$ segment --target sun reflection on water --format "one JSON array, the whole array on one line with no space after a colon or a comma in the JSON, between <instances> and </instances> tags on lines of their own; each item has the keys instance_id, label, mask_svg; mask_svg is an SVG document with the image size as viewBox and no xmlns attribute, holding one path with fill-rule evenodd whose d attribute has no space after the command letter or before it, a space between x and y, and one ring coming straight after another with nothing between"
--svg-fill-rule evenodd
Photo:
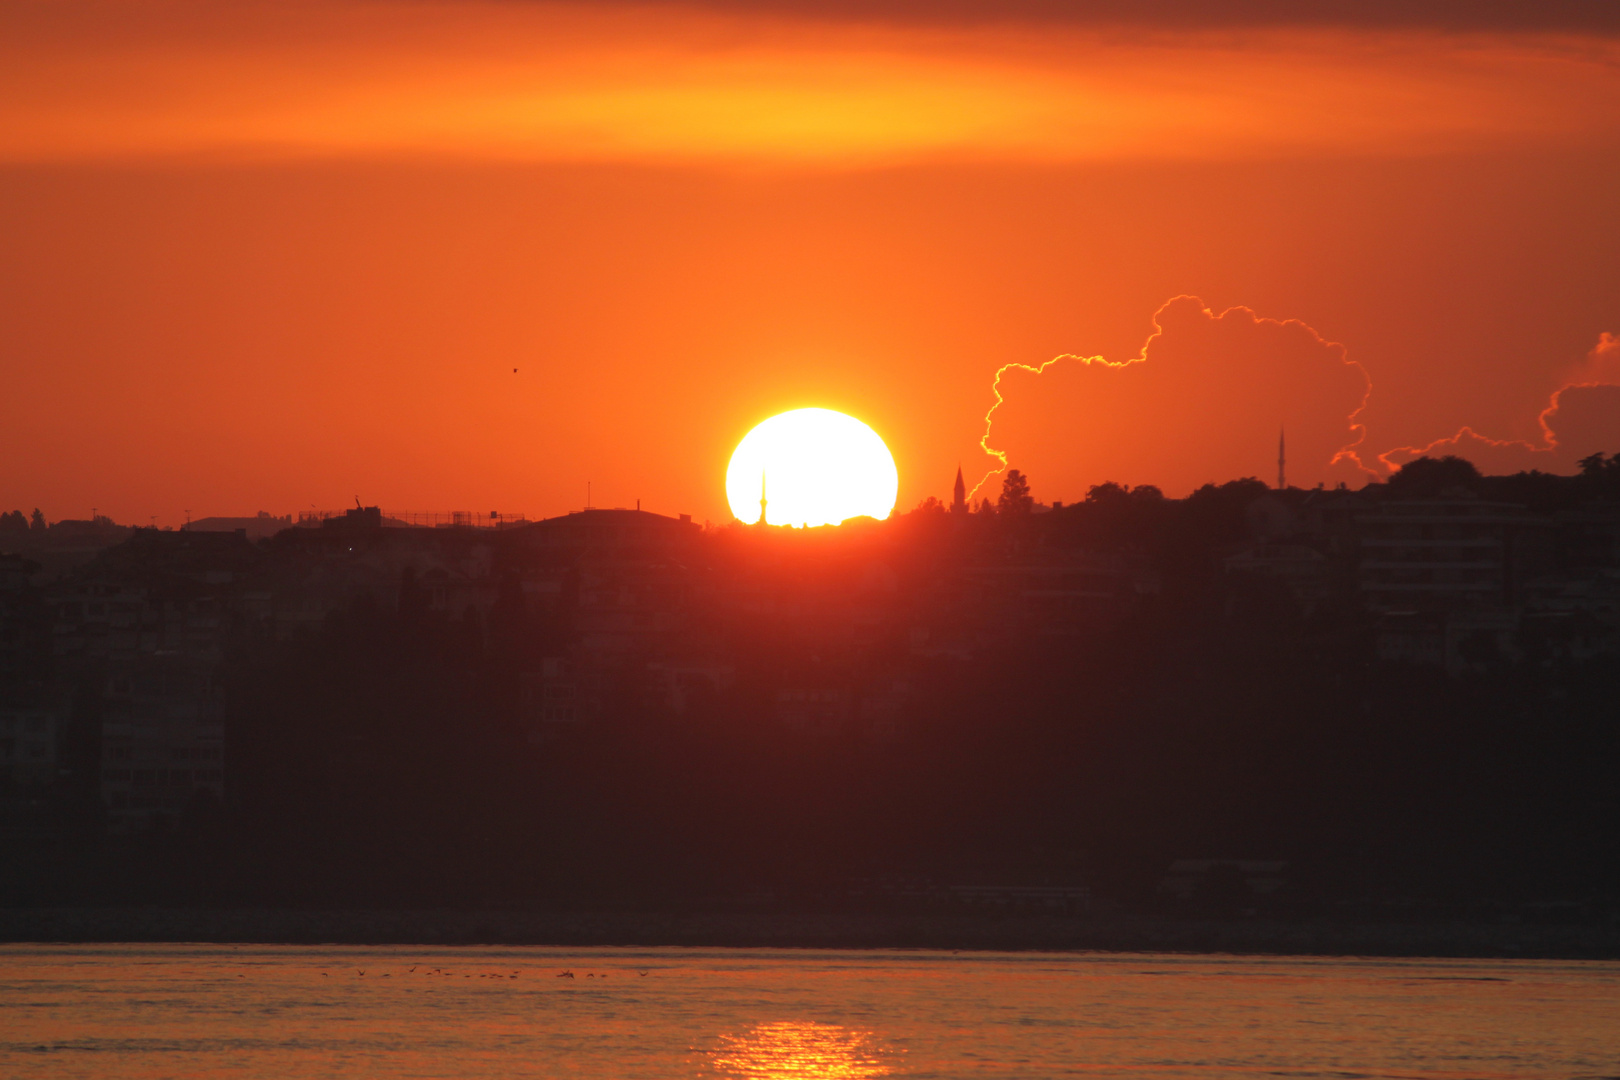
<instances>
[{"instance_id":1,"label":"sun reflection on water","mask_svg":"<svg viewBox=\"0 0 1620 1080\"><path fill-rule=\"evenodd\" d=\"M891 1070L882 1058L883 1051L872 1034L829 1024L790 1021L758 1025L742 1035L722 1035L720 1048L712 1052L712 1063L721 1075L776 1080L866 1080L890 1075Z\"/></svg>"}]
</instances>

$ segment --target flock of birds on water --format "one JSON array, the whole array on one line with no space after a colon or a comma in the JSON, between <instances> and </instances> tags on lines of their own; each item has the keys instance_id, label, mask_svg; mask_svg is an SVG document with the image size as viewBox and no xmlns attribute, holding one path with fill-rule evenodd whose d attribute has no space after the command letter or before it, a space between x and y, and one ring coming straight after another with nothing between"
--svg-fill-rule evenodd
<instances>
[{"instance_id":1,"label":"flock of birds on water","mask_svg":"<svg viewBox=\"0 0 1620 1080\"><path fill-rule=\"evenodd\" d=\"M472 973L462 973L462 978L517 979L522 972L514 970L508 974L500 972ZM454 978L457 973L438 968L422 971L423 976L438 976L446 978ZM576 979L576 973L570 969L565 969L554 976L557 978ZM585 977L589 979L599 978L605 980L609 978L609 973L586 972ZM636 973L640 978L650 975L650 970L637 969ZM367 977L367 970L355 968L356 977ZM422 965L414 965L404 975L415 974ZM393 973L389 972L373 977L380 978L390 978ZM331 972L321 971L322 977L331 977Z\"/></svg>"}]
</instances>

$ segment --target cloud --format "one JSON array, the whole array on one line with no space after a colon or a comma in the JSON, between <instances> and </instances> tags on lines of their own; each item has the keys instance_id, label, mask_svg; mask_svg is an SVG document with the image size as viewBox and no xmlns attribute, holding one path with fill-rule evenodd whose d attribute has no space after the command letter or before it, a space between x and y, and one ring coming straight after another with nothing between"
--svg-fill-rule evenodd
<instances>
[{"instance_id":1,"label":"cloud","mask_svg":"<svg viewBox=\"0 0 1620 1080\"><path fill-rule=\"evenodd\" d=\"M1357 419L1371 389L1367 374L1338 343L1326 341L1304 322L1263 318L1248 308L1234 307L1217 314L1196 297L1180 296L1165 303L1154 316L1154 330L1137 358L1115 363L1100 357L1061 356L1036 367L1012 363L997 371L982 447L1004 467L1015 466L1033 476L1040 498L1073 498L1100 482L1153 483L1174 496L1203 484L1246 476L1275 477L1279 431L1287 431L1288 480L1298 486L1366 477L1354 455L1365 434Z\"/></svg>"},{"instance_id":2,"label":"cloud","mask_svg":"<svg viewBox=\"0 0 1620 1080\"><path fill-rule=\"evenodd\" d=\"M1582 363L1573 370L1565 381L1565 386L1608 384L1620 386L1620 337L1604 332Z\"/></svg>"},{"instance_id":3,"label":"cloud","mask_svg":"<svg viewBox=\"0 0 1620 1080\"><path fill-rule=\"evenodd\" d=\"M1259 27L1274 26L1411 27L1507 30L1620 30L1620 7L1588 0L1544 0L1530 5L1519 0L1315 0L1309 4L1294 0L709 0L700 6L718 10L763 9L810 17L894 21L927 25L1019 21L1061 25L1090 24L1145 26Z\"/></svg>"},{"instance_id":4,"label":"cloud","mask_svg":"<svg viewBox=\"0 0 1620 1080\"><path fill-rule=\"evenodd\" d=\"M1127 31L1085 18L1057 18L1061 5L1028 5L1046 20L966 26L910 20L902 3L887 20L798 5L770 8L380 0L370 3L239 2L227 5L180 0L159 5L103 0L20 0L0 6L0 162L97 161L175 157L237 160L421 156L534 161L608 161L847 166L918 160L1071 162L1464 152L1511 139L1536 146L1579 145L1620 137L1620 41L1592 33L1443 32L1418 26L1269 24L1237 31L1175 17L1186 5L1167 4L1163 27Z\"/></svg>"},{"instance_id":5,"label":"cloud","mask_svg":"<svg viewBox=\"0 0 1620 1080\"><path fill-rule=\"evenodd\" d=\"M996 372L981 448L997 462L979 481L980 495L993 494L993 478L1014 465L1033 477L1041 499L1073 499L1101 481L1155 484L1176 496L1203 484L1248 476L1273 480L1279 428L1287 430L1287 479L1294 487L1380 479L1417 457L1454 455L1468 459L1487 475L1533 470L1569 474L1591 453L1620 453L1620 337L1605 332L1541 410L1539 440L1498 440L1467 426L1425 444L1369 453L1361 417L1373 390L1364 369L1346 357L1345 346L1325 340L1304 322L1263 318L1243 306L1215 314L1196 297L1180 296L1166 302L1154 316L1154 331L1137 357L1122 361L1063 354L1038 366L1007 364Z\"/></svg>"},{"instance_id":6,"label":"cloud","mask_svg":"<svg viewBox=\"0 0 1620 1080\"><path fill-rule=\"evenodd\" d=\"M1466 425L1455 434L1421 446L1399 447L1377 455L1382 466L1391 471L1418 457L1452 455L1466 458L1486 474L1506 474L1535 469L1546 472L1573 473L1579 460L1591 454L1620 452L1620 339L1606 331L1561 387L1553 393L1538 419L1542 437L1537 441L1491 439Z\"/></svg>"}]
</instances>

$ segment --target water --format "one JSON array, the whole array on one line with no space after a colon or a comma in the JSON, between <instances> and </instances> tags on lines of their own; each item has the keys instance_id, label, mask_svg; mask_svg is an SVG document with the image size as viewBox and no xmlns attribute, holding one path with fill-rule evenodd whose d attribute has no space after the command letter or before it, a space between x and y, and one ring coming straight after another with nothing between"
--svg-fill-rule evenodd
<instances>
[{"instance_id":1,"label":"water","mask_svg":"<svg viewBox=\"0 0 1620 1080\"><path fill-rule=\"evenodd\" d=\"M219 1077L283 1080L320 1077L407 1078L847 1078L1234 1077L1589 1078L1620 1076L1620 964L1605 962L1365 960L1142 955L659 949L138 946L0 946L0 1076L130 1080Z\"/></svg>"}]
</instances>

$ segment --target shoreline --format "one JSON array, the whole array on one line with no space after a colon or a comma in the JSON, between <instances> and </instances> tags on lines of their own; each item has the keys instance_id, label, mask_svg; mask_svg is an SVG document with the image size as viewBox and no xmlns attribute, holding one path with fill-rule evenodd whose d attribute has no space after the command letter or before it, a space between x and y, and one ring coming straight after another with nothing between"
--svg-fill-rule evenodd
<instances>
[{"instance_id":1,"label":"shoreline","mask_svg":"<svg viewBox=\"0 0 1620 1080\"><path fill-rule=\"evenodd\" d=\"M405 945L489 945L579 947L660 947L864 949L914 948L977 951L1165 952L1290 955L1620 960L1620 927L1466 922L1383 923L1255 919L1228 921L1136 917L915 915L858 913L598 912L552 911L205 909L191 908L39 908L0 910L0 944L175 943Z\"/></svg>"}]
</instances>

